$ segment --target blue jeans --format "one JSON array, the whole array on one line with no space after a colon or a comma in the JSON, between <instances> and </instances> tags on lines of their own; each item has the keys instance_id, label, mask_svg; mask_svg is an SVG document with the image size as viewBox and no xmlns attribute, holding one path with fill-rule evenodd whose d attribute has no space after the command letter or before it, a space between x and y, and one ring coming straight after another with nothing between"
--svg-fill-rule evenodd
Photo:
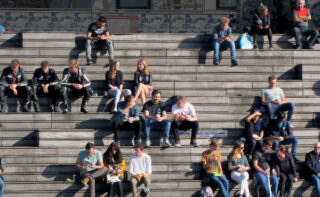
<instances>
[{"instance_id":1,"label":"blue jeans","mask_svg":"<svg viewBox=\"0 0 320 197\"><path fill-rule=\"evenodd\" d=\"M318 197L320 197L320 181L319 177L315 174L312 174L310 177L312 182L315 184L315 187Z\"/></svg>"},{"instance_id":2,"label":"blue jeans","mask_svg":"<svg viewBox=\"0 0 320 197\"><path fill-rule=\"evenodd\" d=\"M267 176L260 172L257 172L256 175L256 177L259 182L263 188L266 193L266 196L270 196L269 186L268 183ZM277 196L278 188L278 184L279 184L277 176L273 175L270 175L270 181L272 193L273 197L275 197Z\"/></svg>"},{"instance_id":3,"label":"blue jeans","mask_svg":"<svg viewBox=\"0 0 320 197\"><path fill-rule=\"evenodd\" d=\"M219 176L215 176L211 173L210 173L208 174L207 174L210 181L211 182L220 189L221 192L224 197L229 197L229 186L228 181L225 176L226 175Z\"/></svg>"},{"instance_id":4,"label":"blue jeans","mask_svg":"<svg viewBox=\"0 0 320 197\"><path fill-rule=\"evenodd\" d=\"M296 154L298 142L298 139L296 137L290 136L286 136L284 140L280 142L277 140L273 140L273 148L275 152L279 144L286 145L292 144L292 148L291 152L292 156L295 156Z\"/></svg>"},{"instance_id":5,"label":"blue jeans","mask_svg":"<svg viewBox=\"0 0 320 197\"><path fill-rule=\"evenodd\" d=\"M276 109L273 104L269 103L267 105L269 115L269 119L273 119L275 118L274 115L276 111L288 111L287 121L291 122L294 111L294 104L290 102L288 102L286 103L280 104Z\"/></svg>"},{"instance_id":6,"label":"blue jeans","mask_svg":"<svg viewBox=\"0 0 320 197\"><path fill-rule=\"evenodd\" d=\"M165 140L169 139L170 129L170 120L166 119L161 122L158 122L154 120L146 119L145 120L145 130L146 140L150 140L150 129L162 129L164 133L164 140Z\"/></svg>"},{"instance_id":7,"label":"blue jeans","mask_svg":"<svg viewBox=\"0 0 320 197\"><path fill-rule=\"evenodd\" d=\"M5 188L5 184L4 180L0 177L0 197L3 197L4 190Z\"/></svg>"},{"instance_id":8,"label":"blue jeans","mask_svg":"<svg viewBox=\"0 0 320 197\"><path fill-rule=\"evenodd\" d=\"M236 56L235 45L233 41L227 41L219 42L218 40L214 40L213 43L214 54L214 58L215 60L219 60L219 51L221 50L225 50L229 48L230 48L230 56L231 60L236 60Z\"/></svg>"},{"instance_id":9,"label":"blue jeans","mask_svg":"<svg viewBox=\"0 0 320 197\"><path fill-rule=\"evenodd\" d=\"M308 27L294 27L293 29L293 33L295 37L296 42L296 46L300 47L301 45L300 33L307 37L310 36L309 40L307 42L306 46L313 46L315 41L318 36L319 32L318 31L313 29L309 29Z\"/></svg>"}]
</instances>

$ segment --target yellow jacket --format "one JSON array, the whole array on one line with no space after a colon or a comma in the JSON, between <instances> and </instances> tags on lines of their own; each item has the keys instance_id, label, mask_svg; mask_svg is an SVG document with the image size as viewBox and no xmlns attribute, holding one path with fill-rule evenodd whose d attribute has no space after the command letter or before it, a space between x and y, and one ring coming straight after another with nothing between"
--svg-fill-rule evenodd
<instances>
[{"instance_id":1,"label":"yellow jacket","mask_svg":"<svg viewBox=\"0 0 320 197\"><path fill-rule=\"evenodd\" d=\"M124 160L122 156L122 162L121 163L117 165L117 170L120 169L122 170L119 175L120 175L120 176L122 179L123 181L124 177L124 174L126 166L125 160ZM109 168L109 165L105 162L107 161L104 161L104 165L108 168Z\"/></svg>"}]
</instances>

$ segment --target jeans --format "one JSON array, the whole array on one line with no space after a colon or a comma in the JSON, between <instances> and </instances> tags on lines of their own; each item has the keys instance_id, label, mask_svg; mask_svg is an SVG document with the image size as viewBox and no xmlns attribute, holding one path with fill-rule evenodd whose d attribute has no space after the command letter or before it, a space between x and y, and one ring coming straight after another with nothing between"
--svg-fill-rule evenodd
<instances>
[{"instance_id":1,"label":"jeans","mask_svg":"<svg viewBox=\"0 0 320 197\"><path fill-rule=\"evenodd\" d=\"M221 50L225 50L229 48L230 48L230 56L231 60L236 60L236 56L235 45L233 41L226 41L226 40L222 42L217 41L219 40L214 40L213 43L214 54L214 58L215 60L219 60L219 53L220 55L219 51Z\"/></svg>"},{"instance_id":2,"label":"jeans","mask_svg":"<svg viewBox=\"0 0 320 197\"><path fill-rule=\"evenodd\" d=\"M319 177L315 174L312 174L310 178L311 178L311 181L315 184L315 188L317 193L317 196L320 197L320 181Z\"/></svg>"},{"instance_id":3,"label":"jeans","mask_svg":"<svg viewBox=\"0 0 320 197\"><path fill-rule=\"evenodd\" d=\"M146 119L145 120L145 130L146 140L150 140L150 129L154 128L155 129L162 129L164 133L164 140L165 140L169 139L170 129L170 121L168 119L164 119L162 122L158 122L154 120Z\"/></svg>"},{"instance_id":4,"label":"jeans","mask_svg":"<svg viewBox=\"0 0 320 197\"><path fill-rule=\"evenodd\" d=\"M0 177L0 197L3 197L5 187L5 183L1 176Z\"/></svg>"},{"instance_id":5,"label":"jeans","mask_svg":"<svg viewBox=\"0 0 320 197\"><path fill-rule=\"evenodd\" d=\"M295 156L296 154L298 142L298 139L296 137L290 136L286 136L284 140L280 142L277 140L273 140L273 150L276 151L278 146L280 145L278 144L287 145L292 144L292 148L291 152L292 156Z\"/></svg>"},{"instance_id":6,"label":"jeans","mask_svg":"<svg viewBox=\"0 0 320 197\"><path fill-rule=\"evenodd\" d=\"M290 173L287 174L282 172L280 174L280 197L284 197L287 190L287 195L285 196L290 196L291 190L292 190L294 175Z\"/></svg>"},{"instance_id":7,"label":"jeans","mask_svg":"<svg viewBox=\"0 0 320 197\"><path fill-rule=\"evenodd\" d=\"M114 105L115 107L113 108L117 109L117 106L120 100L120 97L123 96L131 95L132 94L130 89L122 89L122 91L121 91L117 88L113 89L109 89L108 91L108 95L113 96L114 98Z\"/></svg>"},{"instance_id":8,"label":"jeans","mask_svg":"<svg viewBox=\"0 0 320 197\"><path fill-rule=\"evenodd\" d=\"M82 175L82 178L89 178L90 180L90 195L91 197L95 197L95 178L97 178L103 176L107 173L107 169L106 167L102 167L102 168L87 172Z\"/></svg>"},{"instance_id":9,"label":"jeans","mask_svg":"<svg viewBox=\"0 0 320 197\"><path fill-rule=\"evenodd\" d=\"M220 189L221 192L224 197L229 197L229 185L228 181L225 176L226 175L219 176L215 176L211 173L209 173L208 176L209 180L216 186Z\"/></svg>"},{"instance_id":10,"label":"jeans","mask_svg":"<svg viewBox=\"0 0 320 197\"><path fill-rule=\"evenodd\" d=\"M276 111L288 111L287 121L291 122L294 111L294 104L290 102L286 102L288 103L284 103L277 106L277 105L270 103L267 104L268 111L269 115L269 119L273 119L275 118L274 115Z\"/></svg>"},{"instance_id":11,"label":"jeans","mask_svg":"<svg viewBox=\"0 0 320 197\"><path fill-rule=\"evenodd\" d=\"M319 33L318 31L313 29L309 29L308 27L294 27L293 29L293 33L295 37L296 42L296 46L300 47L301 46L301 42L300 35L301 34L308 37L309 35L310 37L305 45L310 47L314 45L314 43L317 38Z\"/></svg>"},{"instance_id":12,"label":"jeans","mask_svg":"<svg viewBox=\"0 0 320 197\"><path fill-rule=\"evenodd\" d=\"M197 131L198 133L199 122L197 121L172 121L171 125L171 129L173 133L175 140L178 141L180 140L179 133L179 129L181 130L185 130L192 129L191 140L191 141L196 139Z\"/></svg>"},{"instance_id":13,"label":"jeans","mask_svg":"<svg viewBox=\"0 0 320 197\"><path fill-rule=\"evenodd\" d=\"M103 48L108 50L109 58L109 63L113 63L112 62L114 58L113 53L113 45L112 41L108 39L109 40L87 40L86 43L86 56L87 60L91 60L92 59L91 55L92 51L92 48L98 46L99 44Z\"/></svg>"},{"instance_id":14,"label":"jeans","mask_svg":"<svg viewBox=\"0 0 320 197\"><path fill-rule=\"evenodd\" d=\"M144 183L145 187L147 187L150 191L151 181L150 176L146 177L148 178L142 177L139 183L136 178L132 177L131 179L131 183L133 195L133 197L138 197L137 190L137 185L143 183Z\"/></svg>"},{"instance_id":15,"label":"jeans","mask_svg":"<svg viewBox=\"0 0 320 197\"><path fill-rule=\"evenodd\" d=\"M259 182L263 188L266 193L266 196L270 197L270 193L267 176L260 172L257 172L256 175L256 177ZM270 175L270 181L272 193L273 197L275 197L277 196L278 188L278 184L279 184L277 176L273 175Z\"/></svg>"},{"instance_id":16,"label":"jeans","mask_svg":"<svg viewBox=\"0 0 320 197\"><path fill-rule=\"evenodd\" d=\"M240 184L240 189L239 193L241 196L250 197L249 187L248 182L249 175L247 171L238 172L235 170L234 169L231 173L231 179Z\"/></svg>"}]
</instances>

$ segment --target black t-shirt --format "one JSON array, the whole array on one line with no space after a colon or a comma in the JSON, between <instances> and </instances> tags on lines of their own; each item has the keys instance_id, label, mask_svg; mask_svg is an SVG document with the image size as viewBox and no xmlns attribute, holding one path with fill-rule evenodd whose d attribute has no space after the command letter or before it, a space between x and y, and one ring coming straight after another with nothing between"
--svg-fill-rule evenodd
<instances>
[{"instance_id":1,"label":"black t-shirt","mask_svg":"<svg viewBox=\"0 0 320 197\"><path fill-rule=\"evenodd\" d=\"M96 23L91 23L93 24L90 24L88 28L88 32L91 32L92 33L92 37L97 37L99 35L103 35L110 30L108 30L108 26L107 24L104 26L100 28L98 27Z\"/></svg>"},{"instance_id":2,"label":"black t-shirt","mask_svg":"<svg viewBox=\"0 0 320 197\"><path fill-rule=\"evenodd\" d=\"M261 149L257 150L256 150L253 155L253 161L257 160L258 162L258 166L264 170L269 169L267 168L271 169L272 160L274 156L274 151L271 149L267 151L266 152Z\"/></svg>"},{"instance_id":3,"label":"black t-shirt","mask_svg":"<svg viewBox=\"0 0 320 197\"><path fill-rule=\"evenodd\" d=\"M161 101L160 100L158 104L154 104L151 99L150 101L146 102L143 107L143 111L147 110L149 111L149 115L154 116L156 116L158 112L159 113L161 114L159 115L162 115L162 111L166 111L165 108L165 104Z\"/></svg>"}]
</instances>

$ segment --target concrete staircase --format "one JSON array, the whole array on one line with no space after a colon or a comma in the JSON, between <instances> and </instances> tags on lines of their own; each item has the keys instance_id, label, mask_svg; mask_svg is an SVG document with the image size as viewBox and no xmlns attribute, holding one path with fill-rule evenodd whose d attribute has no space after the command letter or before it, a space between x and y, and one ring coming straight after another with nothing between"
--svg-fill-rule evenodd
<instances>
[{"instance_id":1,"label":"concrete staircase","mask_svg":"<svg viewBox=\"0 0 320 197\"><path fill-rule=\"evenodd\" d=\"M200 163L201 153L208 148L211 137L221 137L223 144L221 151L225 161L232 148L232 144L243 135L243 120L252 106L261 89L267 86L267 77L272 74L279 76L279 84L284 90L287 100L295 103L296 111L293 117L294 134L299 140L298 158L303 161L306 153L312 150L312 144L319 139L320 84L318 80L320 73L318 64L320 47L316 45L316 50L291 50L294 41L290 36L274 35L274 50L238 50L237 55L240 65L236 67L230 67L229 51L222 52L222 65L212 66L211 39L209 35L180 34L138 34L134 35L112 35L115 57L120 61L125 81L125 87L132 88L133 75L138 58L144 58L148 61L153 77L153 87L163 91L163 102L176 95L186 95L188 101L194 104L200 123L200 129L198 137L199 148L189 148L190 132L182 132L182 148L159 149L159 132L151 132L153 146L145 150L152 156L153 170L151 196L197 196L201 186L202 167ZM5 162L6 196L15 197L24 196L89 196L88 192L78 183L66 182L66 178L70 178L77 172L73 165L77 154L88 141L93 142L100 151L104 152L113 140L113 133L110 128L113 117L108 111L112 101L105 93L105 77L107 58L105 51L96 51L97 58L92 66L85 66L96 94L89 102L89 114L80 114L80 99L74 100L71 109L71 113L65 114L48 112L47 104L52 99L40 98L42 113L21 113L19 109L19 99L8 98L8 113L0 113L0 155ZM84 36L68 32L49 33L45 32L24 32L20 34L8 34L0 36L0 71L9 64L13 58L18 58L25 70L29 79L42 60L48 60L58 73L60 77L69 59L77 58L81 65L85 64ZM132 152L132 132L122 131L120 136L122 149L127 163ZM312 196L313 188L307 180L301 179L294 186L294 196ZM98 196L106 195L106 186L101 182L97 187ZM124 182L126 196L130 196L130 187L127 177ZM258 196L257 187L253 181L250 186L254 196ZM238 190L239 186L230 181L232 195ZM267 45L266 39L258 41L260 45ZM304 166L298 162L298 170ZM240 35L233 35L236 40ZM138 100L139 110L141 105Z\"/></svg>"}]
</instances>

